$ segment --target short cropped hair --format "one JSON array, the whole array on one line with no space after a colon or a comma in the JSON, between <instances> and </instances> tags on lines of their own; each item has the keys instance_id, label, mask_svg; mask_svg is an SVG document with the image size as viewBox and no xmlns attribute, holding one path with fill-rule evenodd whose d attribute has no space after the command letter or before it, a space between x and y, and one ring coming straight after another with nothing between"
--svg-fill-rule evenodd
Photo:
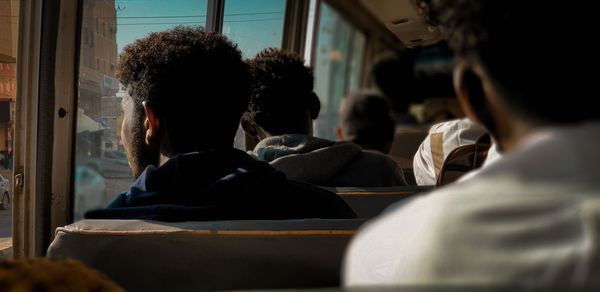
<instances>
[{"instance_id":1,"label":"short cropped hair","mask_svg":"<svg viewBox=\"0 0 600 292\"><path fill-rule=\"evenodd\" d=\"M430 24L439 27L449 37L449 44L459 58L475 57L484 67L507 103L520 112L521 116L545 123L568 123L600 118L600 111L591 106L597 101L588 94L597 90L591 90L591 75L584 70L585 64L596 64L591 59L597 59L594 52L586 52L593 17L585 13L593 13L593 9L575 4L566 4L562 2L505 0L499 1L477 0L416 0L417 8L427 17Z\"/></svg>"},{"instance_id":2,"label":"short cropped hair","mask_svg":"<svg viewBox=\"0 0 600 292\"><path fill-rule=\"evenodd\" d=\"M135 104L137 118L145 117L142 101L148 101L150 106L156 111L166 132L171 149L177 153L196 151L204 147L232 147L234 138L241 115L248 103L250 78L247 65L243 62L240 50L222 34L204 31L201 27L178 27L162 32L152 33L147 37L125 47L120 57L117 76L122 83L127 86Z\"/></svg>"},{"instance_id":3,"label":"short cropped hair","mask_svg":"<svg viewBox=\"0 0 600 292\"><path fill-rule=\"evenodd\" d=\"M296 133L304 134L306 126L306 113L309 112L311 119L317 119L320 109L320 101L313 91L314 82L312 69L304 65L304 60L296 54L273 48L267 48L256 55L256 57L248 61L252 78L252 90L249 104L244 116L257 124L273 135L291 134Z\"/></svg>"},{"instance_id":4,"label":"short cropped hair","mask_svg":"<svg viewBox=\"0 0 600 292\"><path fill-rule=\"evenodd\" d=\"M355 92L344 98L340 107L339 116L341 129L345 140L353 142L361 146L366 149L385 149L386 143L393 141L395 129L395 125L390 113L389 101L377 92L369 90L364 90Z\"/></svg>"}]
</instances>

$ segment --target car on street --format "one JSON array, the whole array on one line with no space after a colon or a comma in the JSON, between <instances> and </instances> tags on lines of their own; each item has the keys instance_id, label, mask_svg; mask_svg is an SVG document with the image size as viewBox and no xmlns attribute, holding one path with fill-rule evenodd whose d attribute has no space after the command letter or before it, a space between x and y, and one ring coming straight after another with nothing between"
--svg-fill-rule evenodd
<instances>
[{"instance_id":1,"label":"car on street","mask_svg":"<svg viewBox=\"0 0 600 292\"><path fill-rule=\"evenodd\" d=\"M83 165L88 167L98 172L103 176L128 176L132 173L128 163L127 157L124 151L114 150L102 150L97 157L84 157L80 160L78 160L78 165Z\"/></svg>"},{"instance_id":2,"label":"car on street","mask_svg":"<svg viewBox=\"0 0 600 292\"><path fill-rule=\"evenodd\" d=\"M9 208L11 202L12 196L12 194L9 181L1 175L0 176L0 210L7 209Z\"/></svg>"}]
</instances>

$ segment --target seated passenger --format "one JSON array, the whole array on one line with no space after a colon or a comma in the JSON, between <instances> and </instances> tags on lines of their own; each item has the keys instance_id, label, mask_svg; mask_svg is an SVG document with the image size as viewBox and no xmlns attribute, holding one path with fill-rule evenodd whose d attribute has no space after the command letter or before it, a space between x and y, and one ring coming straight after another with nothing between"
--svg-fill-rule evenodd
<instances>
[{"instance_id":1,"label":"seated passenger","mask_svg":"<svg viewBox=\"0 0 600 292\"><path fill-rule=\"evenodd\" d=\"M390 115L389 102L376 91L362 90L351 94L343 99L339 111L339 119L340 127L336 128L339 140L352 142L360 146L365 150L376 151L386 154L390 152L395 132L395 125L394 121Z\"/></svg>"},{"instance_id":2,"label":"seated passenger","mask_svg":"<svg viewBox=\"0 0 600 292\"><path fill-rule=\"evenodd\" d=\"M488 134L484 127L473 122L468 118L463 118L443 122L436 124L431 127L427 136L421 144L414 157L413 162L413 169L416 181L418 185L436 185L440 170L445 160L450 152L458 147L475 143ZM497 151L497 145L492 142L492 146L489 150L484 165L488 164L500 157Z\"/></svg>"},{"instance_id":3,"label":"seated passenger","mask_svg":"<svg viewBox=\"0 0 600 292\"><path fill-rule=\"evenodd\" d=\"M126 47L120 57L118 76L128 93L123 100L122 140L135 180L130 190L119 195L107 208L88 212L84 217L96 219L147 219L165 221L312 218L345 218L356 216L346 203L334 194L310 185L288 181L283 173L276 170L267 163L257 161L242 151L232 148L233 140L242 113L248 104L250 79L247 65L242 61L239 49L222 35L206 32L199 28L178 27L169 31L154 33Z\"/></svg>"},{"instance_id":4,"label":"seated passenger","mask_svg":"<svg viewBox=\"0 0 600 292\"><path fill-rule=\"evenodd\" d=\"M271 48L261 52L253 59L249 61L253 78L252 92L249 105L242 118L242 126L247 135L259 141L255 147L246 147L250 154L260 161L267 161L274 167L283 172L291 179L323 186L359 186L368 187L406 185L402 171L393 160L380 153L364 152L358 145L347 142L336 142L313 137L313 129L312 120L317 118L320 108L319 99L313 91L313 79L312 70L304 65L304 60L295 54Z\"/></svg>"},{"instance_id":5,"label":"seated passenger","mask_svg":"<svg viewBox=\"0 0 600 292\"><path fill-rule=\"evenodd\" d=\"M395 122L395 127L399 129L419 129L423 127L410 112L410 106L414 103L418 103L422 101L416 91L415 60L418 50L408 49L398 53L386 52L377 57L370 73L373 82L383 95L391 101L392 117Z\"/></svg>"},{"instance_id":6,"label":"seated passenger","mask_svg":"<svg viewBox=\"0 0 600 292\"><path fill-rule=\"evenodd\" d=\"M396 285L450 285L546 287L556 291L561 284L578 288L600 285L600 248L598 236L600 228L600 113L591 94L597 92L587 67L597 63L597 54L580 52L588 43L558 45L555 41L557 36L566 34L576 39L593 33L593 9L561 3L508 0L502 1L472 0L418 0L418 7L449 36L451 45L458 57L454 70L454 86L464 111L474 122L488 129L503 157L469 177L437 189L404 205L388 211L362 228L353 239L346 254L343 278L345 286ZM561 18L560 25L538 26L552 23Z\"/></svg>"}]
</instances>

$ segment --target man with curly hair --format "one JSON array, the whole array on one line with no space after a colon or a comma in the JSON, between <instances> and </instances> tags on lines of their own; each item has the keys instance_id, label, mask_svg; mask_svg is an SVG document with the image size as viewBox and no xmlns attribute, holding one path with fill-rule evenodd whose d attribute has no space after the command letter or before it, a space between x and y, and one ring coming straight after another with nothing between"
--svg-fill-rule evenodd
<instances>
[{"instance_id":1,"label":"man with curly hair","mask_svg":"<svg viewBox=\"0 0 600 292\"><path fill-rule=\"evenodd\" d=\"M346 203L334 194L310 185L288 181L284 174L232 147L241 114L248 105L250 79L247 65L242 61L239 49L225 37L216 33L209 33L200 28L177 27L171 30L152 34L126 47L120 57L118 77L127 88L127 95L123 100L124 117L121 136L129 162L136 180L129 191L121 194L105 209L91 211L85 214L85 218L126 219L147 219L165 221L311 218L346 218L356 216Z\"/></svg>"},{"instance_id":2,"label":"man with curly hair","mask_svg":"<svg viewBox=\"0 0 600 292\"><path fill-rule=\"evenodd\" d=\"M392 285L472 285L478 286L499 285L504 287L525 286L542 286L557 290L556 285L581 287L600 285L599 229L600 199L600 112L594 104L597 91L592 88L591 76L583 66L598 64L596 51L588 51L593 18L590 7L561 2L464 0L417 0L418 9L427 14L432 25L436 25L446 33L458 59L454 69L454 87L463 109L472 121L485 127L504 156L460 182L446 186L389 211L360 229L347 250L343 275L345 286Z\"/></svg>"},{"instance_id":3,"label":"man with curly hair","mask_svg":"<svg viewBox=\"0 0 600 292\"><path fill-rule=\"evenodd\" d=\"M395 162L383 154L363 151L357 144L346 142L336 142L314 137L312 121L318 117L321 102L313 91L313 79L312 70L304 65L304 60L296 54L278 49L270 48L261 52L253 59L249 63L253 79L250 103L242 118L242 125L246 134L246 148L256 159L269 162L273 167L283 172L291 179L323 186L356 186L369 187L407 185L402 170Z\"/></svg>"}]
</instances>

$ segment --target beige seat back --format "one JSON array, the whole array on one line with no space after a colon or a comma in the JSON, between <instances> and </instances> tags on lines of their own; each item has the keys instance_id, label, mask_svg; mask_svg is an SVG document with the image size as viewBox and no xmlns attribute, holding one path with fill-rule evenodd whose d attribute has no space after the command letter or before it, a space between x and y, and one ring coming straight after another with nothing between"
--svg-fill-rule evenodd
<instances>
[{"instance_id":1,"label":"beige seat back","mask_svg":"<svg viewBox=\"0 0 600 292\"><path fill-rule=\"evenodd\" d=\"M397 187L364 187L360 188L356 187L348 187L328 188L337 194L345 200L360 218L371 218L378 215L390 205L408 201L413 196L426 191L431 190L434 186L401 186Z\"/></svg>"},{"instance_id":2,"label":"beige seat back","mask_svg":"<svg viewBox=\"0 0 600 292\"><path fill-rule=\"evenodd\" d=\"M231 221L170 223L136 220L85 220L57 229L55 238L48 250L48 257L57 259L70 257L81 261L91 267L100 270L129 291L185 291L309 287L323 287L339 285L340 266L345 247L362 220L354 219L328 220L322 219L297 220Z\"/></svg>"},{"instance_id":3,"label":"beige seat back","mask_svg":"<svg viewBox=\"0 0 600 292\"><path fill-rule=\"evenodd\" d=\"M413 167L413 158L419 147L422 142L428 134L428 129L396 129L391 149L389 155L400 167L408 169Z\"/></svg>"}]
</instances>

